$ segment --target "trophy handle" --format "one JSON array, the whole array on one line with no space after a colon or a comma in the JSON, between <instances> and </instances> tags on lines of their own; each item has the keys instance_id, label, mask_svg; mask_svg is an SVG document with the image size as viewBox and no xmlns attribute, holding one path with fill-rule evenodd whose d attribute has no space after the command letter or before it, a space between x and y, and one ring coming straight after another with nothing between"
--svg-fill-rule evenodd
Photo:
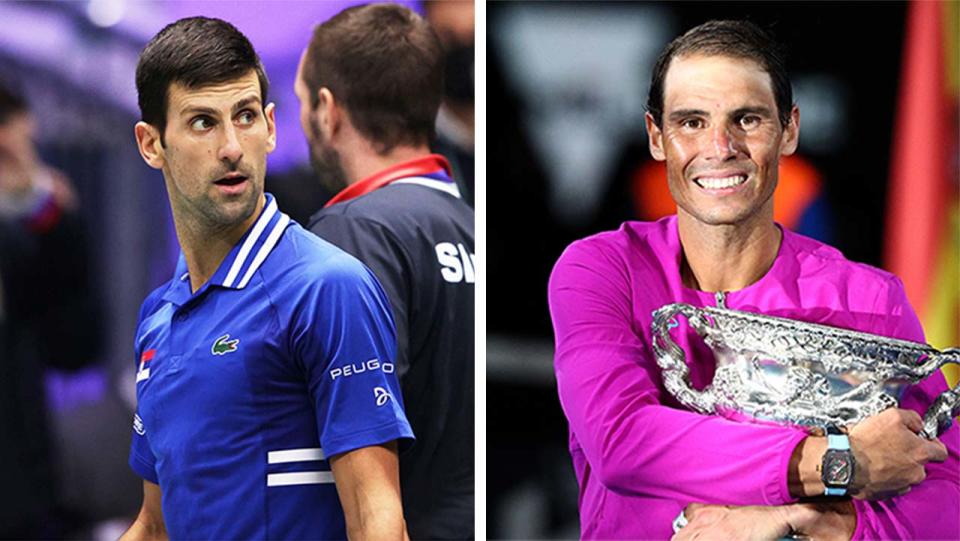
<instances>
[{"instance_id":1,"label":"trophy handle","mask_svg":"<svg viewBox=\"0 0 960 541\"><path fill-rule=\"evenodd\" d=\"M960 383L955 387L944 392L938 397L928 409L923 418L923 428L921 435L928 439L932 439L936 437L950 426L954 418L960 415ZM955 364L960 365L960 348L950 348L942 352L942 357L937 365L938 369L947 364Z\"/></svg>"},{"instance_id":2,"label":"trophy handle","mask_svg":"<svg viewBox=\"0 0 960 541\"><path fill-rule=\"evenodd\" d=\"M677 326L676 316L681 313L693 324L695 320L713 326L713 322L708 318L703 316L697 308L687 304L676 303L664 306L654 312L653 318L651 339L657 362L661 369L665 388L683 404L701 413L708 414L716 413L717 397L711 384L702 392L694 390L689 381L689 369L685 361L685 351L675 343L670 335L670 329Z\"/></svg>"}]
</instances>

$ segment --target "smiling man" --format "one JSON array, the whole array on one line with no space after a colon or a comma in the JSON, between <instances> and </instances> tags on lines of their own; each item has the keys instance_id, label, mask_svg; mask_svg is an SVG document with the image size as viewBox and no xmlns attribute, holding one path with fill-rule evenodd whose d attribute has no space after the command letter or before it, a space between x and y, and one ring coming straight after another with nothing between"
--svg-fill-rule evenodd
<instances>
[{"instance_id":1,"label":"smiling man","mask_svg":"<svg viewBox=\"0 0 960 541\"><path fill-rule=\"evenodd\" d=\"M686 409L666 391L650 345L652 312L667 303L682 302L698 306L724 304L730 308L816 322L921 342L922 330L898 279L884 271L846 260L837 250L782 228L772 218L779 159L796 151L800 123L780 49L767 33L749 22L714 21L698 26L670 43L657 61L651 84L646 119L651 155L667 165L669 189L677 205L677 214L653 223L627 222L619 229L576 242L563 253L550 278L549 297L556 339L555 366L561 403L570 425L570 449L580 486L581 525L583 538L652 539L672 537L672 522L685 508L688 522L676 538L734 539L776 539L792 532L819 538L956 538L960 532L956 510L960 504L959 430L954 426L933 442L919 437L920 414L947 385L939 373L907 391L899 409L891 409L828 438L785 427L699 414ZM712 381L715 365L712 355L686 333L677 340L689 353L690 380L699 390ZM833 498L818 504L800 503L824 494Z\"/></svg>"},{"instance_id":2,"label":"smiling man","mask_svg":"<svg viewBox=\"0 0 960 541\"><path fill-rule=\"evenodd\" d=\"M279 211L273 197L263 191L267 155L275 148L274 105L266 102L269 81L250 42L229 23L200 17L181 20L163 29L142 51L136 74L142 120L134 129L140 152L147 165L162 171L182 252L172 279L149 295L142 306L135 340L138 402L129 464L144 480L144 500L139 516L122 539L179 538L233 539L240 538L323 539L345 538L402 539L405 533L401 507L396 440L411 437L394 371L395 332L388 303L376 278L353 257L310 234Z\"/></svg>"}]
</instances>

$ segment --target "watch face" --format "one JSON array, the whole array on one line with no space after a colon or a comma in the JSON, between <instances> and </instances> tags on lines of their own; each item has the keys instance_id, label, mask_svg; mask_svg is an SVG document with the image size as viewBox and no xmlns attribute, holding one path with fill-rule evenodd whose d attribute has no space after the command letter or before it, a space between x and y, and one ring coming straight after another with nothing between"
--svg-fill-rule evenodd
<instances>
[{"instance_id":1,"label":"watch face","mask_svg":"<svg viewBox=\"0 0 960 541\"><path fill-rule=\"evenodd\" d=\"M823 480L826 485L837 486L847 486L851 479L853 470L852 459L849 452L833 450L828 450L824 457L823 464Z\"/></svg>"}]
</instances>

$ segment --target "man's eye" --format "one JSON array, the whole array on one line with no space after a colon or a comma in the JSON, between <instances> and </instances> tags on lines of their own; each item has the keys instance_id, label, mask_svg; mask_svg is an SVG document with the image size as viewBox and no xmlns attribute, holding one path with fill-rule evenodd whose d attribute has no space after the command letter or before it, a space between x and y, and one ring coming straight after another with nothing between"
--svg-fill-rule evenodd
<instances>
[{"instance_id":1,"label":"man's eye","mask_svg":"<svg viewBox=\"0 0 960 541\"><path fill-rule=\"evenodd\" d=\"M248 125L252 124L256 121L257 115L256 113L250 110L243 110L238 116L238 121L242 124Z\"/></svg>"},{"instance_id":2,"label":"man's eye","mask_svg":"<svg viewBox=\"0 0 960 541\"><path fill-rule=\"evenodd\" d=\"M190 125L193 130L201 131L205 131L213 126L212 120L208 117L200 116L195 118L191 121Z\"/></svg>"},{"instance_id":3,"label":"man's eye","mask_svg":"<svg viewBox=\"0 0 960 541\"><path fill-rule=\"evenodd\" d=\"M681 121L681 126L685 128L693 129L697 129L702 128L704 124L702 119L696 118L684 119L686 120Z\"/></svg>"},{"instance_id":4,"label":"man's eye","mask_svg":"<svg viewBox=\"0 0 960 541\"><path fill-rule=\"evenodd\" d=\"M753 115L746 115L740 118L740 126L745 129L755 128L761 124L762 120L759 116Z\"/></svg>"}]
</instances>

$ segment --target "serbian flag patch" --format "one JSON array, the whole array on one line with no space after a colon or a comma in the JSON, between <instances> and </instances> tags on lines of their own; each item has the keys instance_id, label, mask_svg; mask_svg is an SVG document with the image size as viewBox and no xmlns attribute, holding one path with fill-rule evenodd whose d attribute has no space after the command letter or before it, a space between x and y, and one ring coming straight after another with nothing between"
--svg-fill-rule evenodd
<instances>
[{"instance_id":1,"label":"serbian flag patch","mask_svg":"<svg viewBox=\"0 0 960 541\"><path fill-rule=\"evenodd\" d=\"M156 349L148 349L141 354L140 363L136 378L136 383L147 379L150 377L150 369L148 364L154 357L156 353Z\"/></svg>"}]
</instances>

